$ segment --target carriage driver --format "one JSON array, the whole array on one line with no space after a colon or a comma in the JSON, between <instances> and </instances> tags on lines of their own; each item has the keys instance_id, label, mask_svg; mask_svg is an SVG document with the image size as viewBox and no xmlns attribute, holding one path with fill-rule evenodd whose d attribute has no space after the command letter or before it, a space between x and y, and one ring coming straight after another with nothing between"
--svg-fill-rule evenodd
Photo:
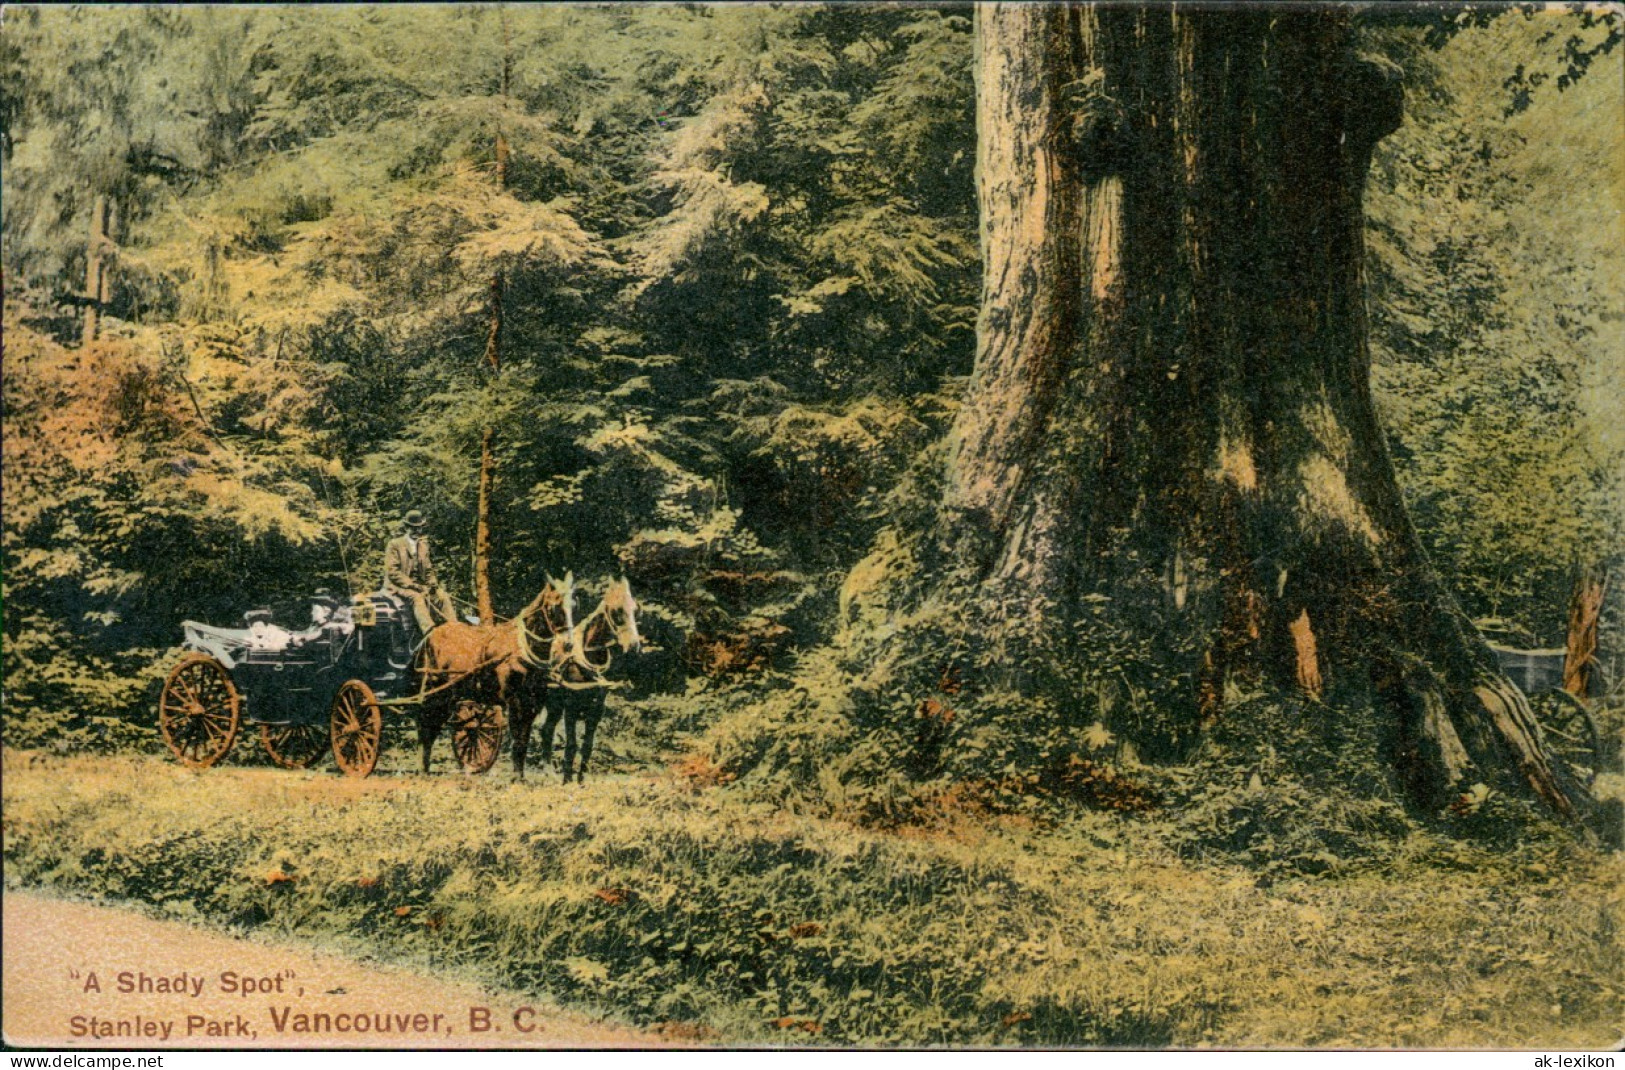
<instances>
[{"instance_id":1,"label":"carriage driver","mask_svg":"<svg viewBox=\"0 0 1625 1070\"><path fill-rule=\"evenodd\" d=\"M312 595L310 612L311 618L309 627L295 637L298 642L318 641L332 644L341 643L354 629L352 610L348 605L342 605L329 588L320 588Z\"/></svg>"},{"instance_id":2,"label":"carriage driver","mask_svg":"<svg viewBox=\"0 0 1625 1070\"><path fill-rule=\"evenodd\" d=\"M437 624L455 619L455 612L450 599L439 584L430 558L428 545L423 533L427 523L419 509L410 509L403 518L403 534L387 543L385 554L384 591L400 594L410 601L417 624L425 634Z\"/></svg>"}]
</instances>

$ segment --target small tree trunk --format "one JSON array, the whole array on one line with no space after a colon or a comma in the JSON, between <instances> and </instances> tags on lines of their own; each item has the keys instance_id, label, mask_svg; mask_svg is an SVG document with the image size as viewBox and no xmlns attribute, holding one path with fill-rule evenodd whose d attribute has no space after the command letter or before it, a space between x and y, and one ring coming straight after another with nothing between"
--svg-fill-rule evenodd
<instances>
[{"instance_id":1,"label":"small tree trunk","mask_svg":"<svg viewBox=\"0 0 1625 1070\"><path fill-rule=\"evenodd\" d=\"M482 447L477 510L474 561L477 612L482 623L494 623L495 615L490 576L491 538L490 510L494 476L493 428L487 425L482 434ZM486 345L482 362L493 374L500 369L500 353L503 321L504 275L499 271L493 274L490 284L490 314ZM509 161L509 145L504 135L499 131L495 142L496 178L499 189L505 188ZM504 57L504 91L507 83L507 61Z\"/></svg>"},{"instance_id":2,"label":"small tree trunk","mask_svg":"<svg viewBox=\"0 0 1625 1070\"><path fill-rule=\"evenodd\" d=\"M1598 646L1598 633L1602 607L1606 591L1606 572L1603 566L1595 564L1582 569L1576 581L1570 603L1563 688L1577 697L1584 698L1589 695L1592 672Z\"/></svg>"},{"instance_id":3,"label":"small tree trunk","mask_svg":"<svg viewBox=\"0 0 1625 1070\"><path fill-rule=\"evenodd\" d=\"M489 517L494 470L494 460L492 446L493 430L488 427L483 431L475 546L475 578L477 610L482 624L494 623L495 617L491 590L490 567L491 535Z\"/></svg>"},{"instance_id":4,"label":"small tree trunk","mask_svg":"<svg viewBox=\"0 0 1625 1070\"><path fill-rule=\"evenodd\" d=\"M99 333L101 312L110 295L110 270L105 259L111 244L109 233L110 208L107 196L99 193L93 201L90 220L86 262L86 278L84 294L86 301L82 337L82 344L94 343Z\"/></svg>"},{"instance_id":5,"label":"small tree trunk","mask_svg":"<svg viewBox=\"0 0 1625 1070\"><path fill-rule=\"evenodd\" d=\"M475 582L477 611L483 623L492 623L495 619L490 573L490 562L492 541L490 516L495 464L493 448L495 430L488 425L483 431L477 510L475 548ZM487 343L482 363L493 373L500 369L500 348L502 331L504 279L499 271L492 278L490 286L490 316Z\"/></svg>"}]
</instances>

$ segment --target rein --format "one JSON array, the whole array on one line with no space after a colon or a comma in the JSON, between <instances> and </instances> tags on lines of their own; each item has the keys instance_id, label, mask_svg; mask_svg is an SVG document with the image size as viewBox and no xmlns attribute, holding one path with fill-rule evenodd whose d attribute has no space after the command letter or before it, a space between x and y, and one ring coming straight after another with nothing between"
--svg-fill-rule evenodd
<instances>
[{"instance_id":1,"label":"rein","mask_svg":"<svg viewBox=\"0 0 1625 1070\"><path fill-rule=\"evenodd\" d=\"M421 682L419 690L415 697L418 701L456 686L475 674L498 663L504 659L505 655L498 655L484 661L469 670L449 670L419 671ZM427 686L429 676L445 676L450 678L445 682L431 687Z\"/></svg>"},{"instance_id":2,"label":"rein","mask_svg":"<svg viewBox=\"0 0 1625 1070\"><path fill-rule=\"evenodd\" d=\"M543 611L543 619L551 635L544 637L532 631L526 622L539 608L535 602L513 619L518 658L530 669L546 669L551 682L570 690L617 686L604 678L612 662L611 646L618 641L619 632L613 624L609 625L610 634L602 646L589 646L588 635L599 622L607 622L610 612L604 601L578 625L571 625L568 603L565 607L566 628L557 631ZM539 655L536 649L545 642L546 657ZM600 664L590 656L597 653L604 655Z\"/></svg>"},{"instance_id":3,"label":"rein","mask_svg":"<svg viewBox=\"0 0 1625 1070\"><path fill-rule=\"evenodd\" d=\"M525 614L514 619L519 657L527 667L538 669L547 667L550 659L541 659L536 656L531 644L531 634L525 623Z\"/></svg>"},{"instance_id":4,"label":"rein","mask_svg":"<svg viewBox=\"0 0 1625 1070\"><path fill-rule=\"evenodd\" d=\"M552 680L560 686L572 690L615 686L604 678L613 660L610 642L597 647L587 645L586 637L594 622L606 616L605 607L601 605L567 635L554 637L563 639L562 648L555 653L550 664ZM585 678L580 680L570 680L567 675L570 668L578 669ZM588 655L599 651L604 655L602 663L595 663Z\"/></svg>"}]
</instances>

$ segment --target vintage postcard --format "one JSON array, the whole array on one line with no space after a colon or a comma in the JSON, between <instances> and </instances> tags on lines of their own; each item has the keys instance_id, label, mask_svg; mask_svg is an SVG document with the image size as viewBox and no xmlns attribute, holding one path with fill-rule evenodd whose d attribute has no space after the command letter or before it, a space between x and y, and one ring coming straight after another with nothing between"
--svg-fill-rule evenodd
<instances>
[{"instance_id":1,"label":"vintage postcard","mask_svg":"<svg viewBox=\"0 0 1625 1070\"><path fill-rule=\"evenodd\" d=\"M671 1048L1615 1049L1625 1030L1625 775L1625 12L1616 4L504 4L276 6L5 5L0 11L4 306L4 1044L25 1049Z\"/></svg>"}]
</instances>

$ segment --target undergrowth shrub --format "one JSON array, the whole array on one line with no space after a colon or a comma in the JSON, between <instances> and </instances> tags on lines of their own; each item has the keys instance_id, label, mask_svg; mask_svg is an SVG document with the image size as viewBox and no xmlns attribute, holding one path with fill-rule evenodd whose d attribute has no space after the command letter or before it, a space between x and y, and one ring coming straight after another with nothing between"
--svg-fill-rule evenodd
<instances>
[{"instance_id":1,"label":"undergrowth shrub","mask_svg":"<svg viewBox=\"0 0 1625 1070\"><path fill-rule=\"evenodd\" d=\"M1064 893L1025 868L1024 852L1000 848L994 856L786 823L771 809L704 803L652 786L619 788L615 796L513 813L515 801L548 798L526 788L452 786L290 807L274 832L263 828L265 799L247 811L200 813L209 782L159 775L175 785L159 793L151 775L120 809L117 848L99 846L114 829L105 805L30 807L7 833L7 879L152 904L165 913L367 947L388 957L477 972L485 980L579 1004L612 1006L636 1023L695 1022L733 1037L784 1043L1162 1045L1204 1020L1211 996L1188 986L1101 985L1065 957L1030 942L1067 914ZM1008 975L1014 960L1046 979Z\"/></svg>"},{"instance_id":2,"label":"undergrowth shrub","mask_svg":"<svg viewBox=\"0 0 1625 1070\"><path fill-rule=\"evenodd\" d=\"M1406 1026L1420 1014L1446 1014L1480 1044L1532 1038L1526 1018L1562 999L1562 1027L1608 1015L1618 989L1617 863L1560 842L1514 851L1419 830L1402 837L1384 867L1308 881L1315 845L1294 840L1290 814L1309 790L1286 762L1264 763L1260 787L1215 785L1204 811L1214 820L1176 829L1171 808L1109 813L1068 806L892 833L803 817L751 800L751 787L639 778L566 787L455 777L389 777L355 786L321 774L220 770L195 775L155 761L6 756L6 887L34 887L147 904L162 914L304 939L590 1008L610 1008L641 1025L744 1044L1049 1045L1327 1044L1326 1021L1393 1005L1393 1012L1339 1025L1353 1043L1438 1042L1443 1026ZM1219 790L1264 795L1245 827ZM1326 991L1282 992L1281 977L1315 976ZM1463 819L1496 818L1493 795ZM1462 998L1466 977L1496 1009Z\"/></svg>"},{"instance_id":3,"label":"undergrowth shrub","mask_svg":"<svg viewBox=\"0 0 1625 1070\"><path fill-rule=\"evenodd\" d=\"M1172 711L1190 694L1189 673L1167 672L1168 664L1193 660L1177 641L1137 638L1157 631L1122 628L1109 597L1090 598L1070 629L1055 627L1046 606L1028 606L993 624L965 608L977 603L908 589L922 571L953 564L926 540L895 535L878 538L874 554L853 572L841 594L840 626L833 643L804 654L771 689L741 691L698 746L741 782L782 801L792 799L829 813L876 824L907 824L917 813L938 813L949 789L960 802L985 810L1020 810L1035 798L1064 799L1116 810L1147 810L1158 804L1158 793L1133 768L1144 754L1167 756L1189 750L1190 732ZM950 576L942 586L951 593L957 582Z\"/></svg>"},{"instance_id":4,"label":"undergrowth shrub","mask_svg":"<svg viewBox=\"0 0 1625 1070\"><path fill-rule=\"evenodd\" d=\"M1169 842L1185 856L1223 856L1244 860L1266 875L1335 873L1386 858L1418 826L1406 810L1391 773L1379 758L1378 731L1368 705L1314 702L1295 697L1259 695L1229 704L1188 765L1158 770L1170 798Z\"/></svg>"},{"instance_id":5,"label":"undergrowth shrub","mask_svg":"<svg viewBox=\"0 0 1625 1070\"><path fill-rule=\"evenodd\" d=\"M1532 806L1496 795L1486 804L1425 814L1409 804L1390 764L1382 708L1366 690L1335 692L1322 702L1278 691L1232 692L1215 722L1198 731L1190 711L1195 691L1191 673L1166 669L1195 665L1194 648L1178 636L1147 639L1145 629L1124 629L1110 597L1091 598L1069 634L1057 634L1043 609L990 630L933 601L899 620L891 634L855 628L842 643L805 655L790 673L734 693L695 749L755 797L802 810L889 829L942 822L954 808L969 814L1024 814L1048 821L1077 806L1139 816L1182 857L1242 862L1267 880L1292 875L1340 875L1387 864L1407 839L1425 830L1511 848L1520 838L1548 836L1553 828Z\"/></svg>"}]
</instances>

